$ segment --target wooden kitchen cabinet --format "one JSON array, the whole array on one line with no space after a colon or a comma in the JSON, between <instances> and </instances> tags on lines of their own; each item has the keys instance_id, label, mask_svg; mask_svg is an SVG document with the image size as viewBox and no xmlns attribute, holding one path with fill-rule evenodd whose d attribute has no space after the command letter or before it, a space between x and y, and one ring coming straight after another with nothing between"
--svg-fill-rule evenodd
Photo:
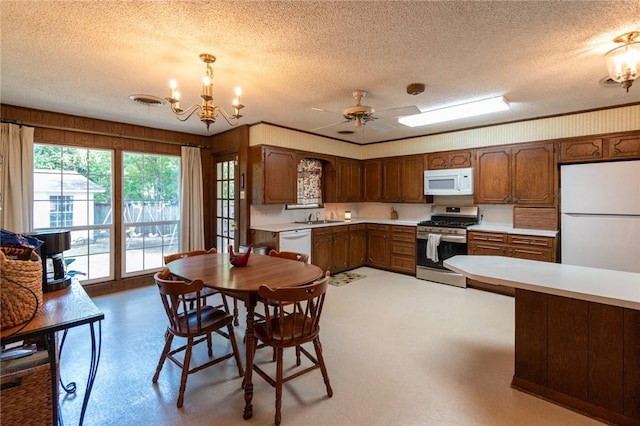
<instances>
[{"instance_id":1,"label":"wooden kitchen cabinet","mask_svg":"<svg viewBox=\"0 0 640 426\"><path fill-rule=\"evenodd\" d=\"M363 200L366 202L377 202L382 200L382 162L379 158L373 160L365 160L363 164L363 184L364 188L363 193Z\"/></svg>"},{"instance_id":2,"label":"wooden kitchen cabinet","mask_svg":"<svg viewBox=\"0 0 640 426\"><path fill-rule=\"evenodd\" d=\"M570 140L564 140L559 143L559 163L565 163L600 161L607 161L621 159L635 159L640 158L640 132L635 131L601 137L573 138Z\"/></svg>"},{"instance_id":3,"label":"wooden kitchen cabinet","mask_svg":"<svg viewBox=\"0 0 640 426\"><path fill-rule=\"evenodd\" d=\"M328 270L333 274L349 269L348 265L349 255L349 235L347 226L334 226L330 227L313 228L312 232L312 263L325 271Z\"/></svg>"},{"instance_id":4,"label":"wooden kitchen cabinet","mask_svg":"<svg viewBox=\"0 0 640 426\"><path fill-rule=\"evenodd\" d=\"M390 227L386 225L368 224L367 227L367 266L383 269L389 269L390 262L389 249L389 235Z\"/></svg>"},{"instance_id":5,"label":"wooden kitchen cabinet","mask_svg":"<svg viewBox=\"0 0 640 426\"><path fill-rule=\"evenodd\" d=\"M357 160L342 158L338 158L336 161L336 202L358 202L362 200L362 190L363 168L362 163Z\"/></svg>"},{"instance_id":6,"label":"wooden kitchen cabinet","mask_svg":"<svg viewBox=\"0 0 640 426\"><path fill-rule=\"evenodd\" d=\"M423 177L424 167L422 155L411 155L413 156L392 157L374 160L368 160L364 162L364 201L372 201L414 203L423 203L425 199L423 191Z\"/></svg>"},{"instance_id":7,"label":"wooden kitchen cabinet","mask_svg":"<svg viewBox=\"0 0 640 426\"><path fill-rule=\"evenodd\" d=\"M603 158L603 138L590 138L588 139L584 139L573 141L569 141L560 143L559 162L580 162L598 160Z\"/></svg>"},{"instance_id":8,"label":"wooden kitchen cabinet","mask_svg":"<svg viewBox=\"0 0 640 426\"><path fill-rule=\"evenodd\" d=\"M472 150L460 150L458 151L449 151L432 153L425 155L426 169L430 170L460 168L467 168L472 166Z\"/></svg>"},{"instance_id":9,"label":"wooden kitchen cabinet","mask_svg":"<svg viewBox=\"0 0 640 426\"><path fill-rule=\"evenodd\" d=\"M387 202L400 202L402 199L402 162L400 158L385 158L382 162L382 201Z\"/></svg>"},{"instance_id":10,"label":"wooden kitchen cabinet","mask_svg":"<svg viewBox=\"0 0 640 426\"><path fill-rule=\"evenodd\" d=\"M400 201L406 203L421 203L425 202L424 189L424 167L423 156L419 155L411 155L413 156L401 157L401 185L400 189L401 199Z\"/></svg>"},{"instance_id":11,"label":"wooden kitchen cabinet","mask_svg":"<svg viewBox=\"0 0 640 426\"><path fill-rule=\"evenodd\" d=\"M324 271L331 270L331 243L332 227L312 228L312 244L311 263L319 267Z\"/></svg>"},{"instance_id":12,"label":"wooden kitchen cabinet","mask_svg":"<svg viewBox=\"0 0 640 426\"><path fill-rule=\"evenodd\" d=\"M298 159L295 151L267 146L255 146L250 148L250 156L252 191L252 204L295 204L297 201L297 169Z\"/></svg>"},{"instance_id":13,"label":"wooden kitchen cabinet","mask_svg":"<svg viewBox=\"0 0 640 426\"><path fill-rule=\"evenodd\" d=\"M416 271L416 227L410 226L395 226L391 226L390 251L390 269L395 272L403 273L411 275L415 275Z\"/></svg>"},{"instance_id":14,"label":"wooden kitchen cabinet","mask_svg":"<svg viewBox=\"0 0 640 426\"><path fill-rule=\"evenodd\" d=\"M607 138L608 152L608 157L612 159L635 159L640 158L640 132L634 133L636 134L625 136Z\"/></svg>"},{"instance_id":15,"label":"wooden kitchen cabinet","mask_svg":"<svg viewBox=\"0 0 640 426\"><path fill-rule=\"evenodd\" d=\"M505 147L482 149L476 151L474 174L475 189L474 194L474 201L479 204L507 204L530 205L555 205L557 200L557 172L554 143L536 143Z\"/></svg>"},{"instance_id":16,"label":"wooden kitchen cabinet","mask_svg":"<svg viewBox=\"0 0 640 426\"><path fill-rule=\"evenodd\" d=\"M367 224L355 224L353 225L348 225L348 236L349 240L348 249L348 269L351 269L365 265L366 261L367 245Z\"/></svg>"},{"instance_id":17,"label":"wooden kitchen cabinet","mask_svg":"<svg viewBox=\"0 0 640 426\"><path fill-rule=\"evenodd\" d=\"M469 231L467 235L468 243L468 255L486 255L511 257L549 262L555 262L557 249L556 238L552 237L501 233L502 232ZM513 288L505 286L498 286L480 282L473 280L468 280L468 286L513 296L515 293Z\"/></svg>"}]
</instances>

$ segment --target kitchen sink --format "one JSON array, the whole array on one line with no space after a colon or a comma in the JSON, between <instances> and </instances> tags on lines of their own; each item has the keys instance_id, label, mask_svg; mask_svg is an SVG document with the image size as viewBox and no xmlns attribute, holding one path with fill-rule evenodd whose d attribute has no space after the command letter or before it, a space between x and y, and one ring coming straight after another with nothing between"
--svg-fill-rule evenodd
<instances>
[{"instance_id":1,"label":"kitchen sink","mask_svg":"<svg viewBox=\"0 0 640 426\"><path fill-rule=\"evenodd\" d=\"M320 224L340 223L344 222L343 221L335 220L313 220L309 221L294 221L294 223L299 224L317 225Z\"/></svg>"}]
</instances>

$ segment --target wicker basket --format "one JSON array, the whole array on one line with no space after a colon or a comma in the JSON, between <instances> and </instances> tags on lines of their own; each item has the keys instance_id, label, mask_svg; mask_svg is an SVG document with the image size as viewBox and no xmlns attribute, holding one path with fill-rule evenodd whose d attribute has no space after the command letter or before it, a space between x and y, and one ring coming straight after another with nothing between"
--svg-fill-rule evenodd
<instances>
[{"instance_id":1,"label":"wicker basket","mask_svg":"<svg viewBox=\"0 0 640 426\"><path fill-rule=\"evenodd\" d=\"M32 319L43 303L42 276L42 264L39 255L34 252L30 261L15 260L7 259L0 250L0 288L1 316L0 327L4 329L20 325Z\"/></svg>"},{"instance_id":2,"label":"wicker basket","mask_svg":"<svg viewBox=\"0 0 640 426\"><path fill-rule=\"evenodd\" d=\"M1 377L2 387L1 395L0 415L2 419L2 426L43 425L53 425L52 404L54 398L52 398L51 374L50 363L9 374Z\"/></svg>"}]
</instances>

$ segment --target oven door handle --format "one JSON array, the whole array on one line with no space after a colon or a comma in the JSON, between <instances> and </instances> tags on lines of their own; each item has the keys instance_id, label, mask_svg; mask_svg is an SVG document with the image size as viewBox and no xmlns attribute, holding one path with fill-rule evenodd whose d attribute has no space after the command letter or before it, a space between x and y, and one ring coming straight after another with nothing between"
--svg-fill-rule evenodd
<instances>
[{"instance_id":1,"label":"oven door handle","mask_svg":"<svg viewBox=\"0 0 640 426\"><path fill-rule=\"evenodd\" d=\"M450 235L440 234L442 235L441 240L441 242L445 242L460 243L464 244L467 243L467 239L466 235ZM418 233L418 239L423 240L428 240L428 234L426 234Z\"/></svg>"},{"instance_id":2,"label":"oven door handle","mask_svg":"<svg viewBox=\"0 0 640 426\"><path fill-rule=\"evenodd\" d=\"M446 242L459 243L463 243L463 244L467 242L467 240L466 236L456 235L444 235L441 237L441 241Z\"/></svg>"}]
</instances>

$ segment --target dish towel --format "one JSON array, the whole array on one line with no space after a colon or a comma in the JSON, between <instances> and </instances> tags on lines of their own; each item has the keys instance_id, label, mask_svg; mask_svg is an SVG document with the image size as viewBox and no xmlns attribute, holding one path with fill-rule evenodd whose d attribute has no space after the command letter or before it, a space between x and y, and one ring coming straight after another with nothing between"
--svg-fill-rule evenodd
<instances>
[{"instance_id":1,"label":"dish towel","mask_svg":"<svg viewBox=\"0 0 640 426\"><path fill-rule=\"evenodd\" d=\"M432 261L437 263L439 261L438 254L438 248L442 235L440 234L429 234L428 237L426 255L428 259Z\"/></svg>"}]
</instances>

